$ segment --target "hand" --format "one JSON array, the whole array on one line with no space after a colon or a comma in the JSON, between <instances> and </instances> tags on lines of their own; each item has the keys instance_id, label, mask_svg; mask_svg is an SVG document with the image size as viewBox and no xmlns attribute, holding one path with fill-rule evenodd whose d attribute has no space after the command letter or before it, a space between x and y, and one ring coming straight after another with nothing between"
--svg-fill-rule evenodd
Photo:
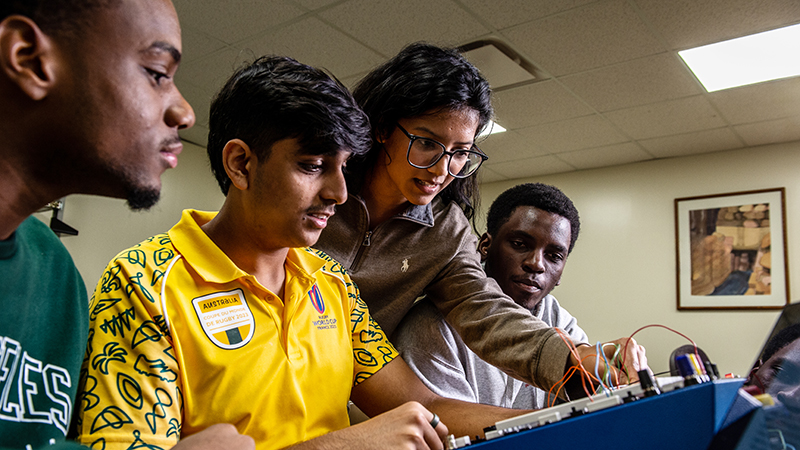
<instances>
[{"instance_id":1,"label":"hand","mask_svg":"<svg viewBox=\"0 0 800 450\"><path fill-rule=\"evenodd\" d=\"M255 450L255 442L251 437L239 434L236 428L230 424L215 424L197 433L181 439L173 449L178 450L214 450L218 449L243 450Z\"/></svg>"},{"instance_id":2,"label":"hand","mask_svg":"<svg viewBox=\"0 0 800 450\"><path fill-rule=\"evenodd\" d=\"M371 438L371 447L378 447L392 449L440 450L444 448L443 442L448 433L448 428L440 421L434 429L430 424L434 414L418 403L412 401L377 416L352 428L363 427L362 432Z\"/></svg>"},{"instance_id":3,"label":"hand","mask_svg":"<svg viewBox=\"0 0 800 450\"><path fill-rule=\"evenodd\" d=\"M612 365L609 376L612 385L624 385L638 381L638 371L647 368L647 360L644 347L637 344L633 338L622 338L601 344L605 358L597 354L595 345L578 345L577 352L585 369L593 376L598 355L600 357L599 366L599 372L602 376L606 370L606 358ZM578 365L575 356L571 354L571 365ZM620 351L615 360L613 355L617 350L618 344Z\"/></svg>"}]
</instances>

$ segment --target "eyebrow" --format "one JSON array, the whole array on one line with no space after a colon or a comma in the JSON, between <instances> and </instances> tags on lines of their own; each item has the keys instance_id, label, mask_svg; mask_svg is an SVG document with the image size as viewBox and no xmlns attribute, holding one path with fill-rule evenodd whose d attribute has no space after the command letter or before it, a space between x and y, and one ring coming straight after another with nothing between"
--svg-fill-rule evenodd
<instances>
[{"instance_id":1,"label":"eyebrow","mask_svg":"<svg viewBox=\"0 0 800 450\"><path fill-rule=\"evenodd\" d=\"M442 138L436 133L426 127L422 126L418 126L413 128L427 133L433 136L433 138L427 138L429 139L442 140ZM474 139L470 142L459 142L453 143L456 145L472 145L476 144ZM419 136L423 138L425 137L423 136ZM410 133L413 134L415 133Z\"/></svg>"},{"instance_id":2,"label":"eyebrow","mask_svg":"<svg viewBox=\"0 0 800 450\"><path fill-rule=\"evenodd\" d=\"M175 63L179 63L182 56L180 51L174 46L164 41L156 41L147 48L145 52L153 50L156 50L169 53L172 57Z\"/></svg>"},{"instance_id":3,"label":"eyebrow","mask_svg":"<svg viewBox=\"0 0 800 450\"><path fill-rule=\"evenodd\" d=\"M516 229L509 232L510 237L520 237L531 240L535 240L535 238L530 234L520 229ZM565 248L557 244L550 243L547 247L555 250L559 252L566 252L568 248Z\"/></svg>"}]
</instances>

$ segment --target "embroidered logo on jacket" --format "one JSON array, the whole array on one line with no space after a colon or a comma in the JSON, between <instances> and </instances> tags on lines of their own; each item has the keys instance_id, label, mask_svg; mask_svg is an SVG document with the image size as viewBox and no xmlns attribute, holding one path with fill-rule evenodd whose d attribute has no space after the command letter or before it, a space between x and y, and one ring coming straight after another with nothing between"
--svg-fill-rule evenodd
<instances>
[{"instance_id":1,"label":"embroidered logo on jacket","mask_svg":"<svg viewBox=\"0 0 800 450\"><path fill-rule=\"evenodd\" d=\"M403 260L402 263L401 271L405 273L409 268L409 262L407 258Z\"/></svg>"},{"instance_id":2,"label":"embroidered logo on jacket","mask_svg":"<svg viewBox=\"0 0 800 450\"><path fill-rule=\"evenodd\" d=\"M251 341L254 334L255 323L254 318L241 289L231 291L214 293L191 300L201 325L208 338L215 344L224 349L236 349L242 347Z\"/></svg>"}]
</instances>

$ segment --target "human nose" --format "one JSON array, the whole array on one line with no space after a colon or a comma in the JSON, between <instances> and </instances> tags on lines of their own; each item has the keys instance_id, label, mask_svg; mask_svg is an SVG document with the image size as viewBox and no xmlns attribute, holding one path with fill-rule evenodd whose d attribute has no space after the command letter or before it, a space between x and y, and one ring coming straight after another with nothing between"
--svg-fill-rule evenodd
<instances>
[{"instance_id":1,"label":"human nose","mask_svg":"<svg viewBox=\"0 0 800 450\"><path fill-rule=\"evenodd\" d=\"M780 392L776 395L779 402L785 405L789 409L793 411L800 411L800 385L796 385L789 389Z\"/></svg>"},{"instance_id":2,"label":"human nose","mask_svg":"<svg viewBox=\"0 0 800 450\"><path fill-rule=\"evenodd\" d=\"M340 168L330 175L326 180L325 187L321 194L324 200L338 204L342 204L346 201L348 196L346 182L343 171Z\"/></svg>"},{"instance_id":3,"label":"human nose","mask_svg":"<svg viewBox=\"0 0 800 450\"><path fill-rule=\"evenodd\" d=\"M448 167L450 159L449 154L443 153L438 161L432 166L426 169L437 176L445 176L449 174Z\"/></svg>"},{"instance_id":4,"label":"human nose","mask_svg":"<svg viewBox=\"0 0 800 450\"><path fill-rule=\"evenodd\" d=\"M539 251L530 251L526 256L523 261L523 269L530 272L537 273L545 272L544 271L543 256L544 258L543 252Z\"/></svg>"},{"instance_id":5,"label":"human nose","mask_svg":"<svg viewBox=\"0 0 800 450\"><path fill-rule=\"evenodd\" d=\"M196 118L192 107L176 89L177 99L169 105L165 113L165 121L168 126L180 129L184 129L192 127L195 123Z\"/></svg>"}]
</instances>

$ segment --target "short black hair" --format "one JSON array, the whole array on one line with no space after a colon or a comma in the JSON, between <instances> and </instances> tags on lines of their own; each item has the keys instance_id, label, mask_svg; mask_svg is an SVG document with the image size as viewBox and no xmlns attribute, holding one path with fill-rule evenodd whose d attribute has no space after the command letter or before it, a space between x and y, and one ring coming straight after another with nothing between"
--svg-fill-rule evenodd
<instances>
[{"instance_id":1,"label":"short black hair","mask_svg":"<svg viewBox=\"0 0 800 450\"><path fill-rule=\"evenodd\" d=\"M578 211L571 200L560 190L556 187L540 183L528 183L515 186L505 191L497 197L490 207L487 217L487 232L492 236L496 236L501 226L509 220L517 207L522 206L532 206L544 211L562 216L569 221L571 228L571 240L569 248L570 253L574 247L580 231L580 220Z\"/></svg>"},{"instance_id":2,"label":"short black hair","mask_svg":"<svg viewBox=\"0 0 800 450\"><path fill-rule=\"evenodd\" d=\"M92 14L97 10L114 6L119 4L121 0L1 0L0 5L0 21L17 14L27 17L34 21L41 30L47 34L61 35L73 37L82 30L89 28L95 19Z\"/></svg>"},{"instance_id":3,"label":"short black hair","mask_svg":"<svg viewBox=\"0 0 800 450\"><path fill-rule=\"evenodd\" d=\"M762 363L764 363L782 349L791 343L800 338L800 324L794 324L783 329L770 338L770 339L765 346L760 358Z\"/></svg>"},{"instance_id":4,"label":"short black hair","mask_svg":"<svg viewBox=\"0 0 800 450\"><path fill-rule=\"evenodd\" d=\"M283 139L296 138L305 151L314 154L323 154L343 149L351 152L355 155L366 153L371 145L369 120L356 103L349 91L334 77L322 70L300 63L292 58L281 56L264 56L236 71L213 100L210 109L209 132L207 150L212 170L223 193L227 194L231 181L225 171L222 160L222 151L227 142L237 138L247 143L259 158L267 158L273 144Z\"/></svg>"},{"instance_id":5,"label":"short black hair","mask_svg":"<svg viewBox=\"0 0 800 450\"><path fill-rule=\"evenodd\" d=\"M483 130L493 116L490 85L480 72L455 49L439 47L422 41L407 46L395 56L373 70L358 83L352 93L369 118L373 127L373 147L364 159L352 161L349 165L348 187L354 192L359 192L365 174L373 167L384 150L377 137L389 135L400 119L420 116L433 112L452 110L473 110L478 113L479 123L476 136ZM470 219L480 200L475 174L463 179L456 178L439 194L445 204L455 200Z\"/></svg>"}]
</instances>

